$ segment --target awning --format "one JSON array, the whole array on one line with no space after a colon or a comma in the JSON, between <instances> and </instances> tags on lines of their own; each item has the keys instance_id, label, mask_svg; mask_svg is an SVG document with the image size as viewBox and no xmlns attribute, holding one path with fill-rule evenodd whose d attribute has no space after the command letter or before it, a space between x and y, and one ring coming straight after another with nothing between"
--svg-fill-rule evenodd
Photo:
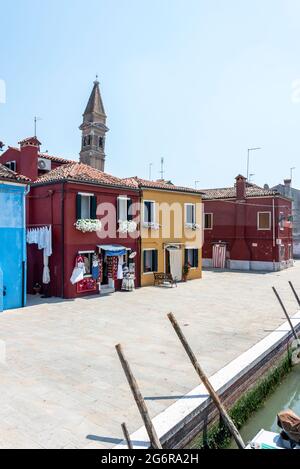
<instances>
[{"instance_id":1,"label":"awning","mask_svg":"<svg viewBox=\"0 0 300 469\"><path fill-rule=\"evenodd\" d=\"M127 252L127 251L126 247L119 245L98 245L97 247L100 249L104 250L106 254L106 256L121 256L126 254Z\"/></svg>"}]
</instances>

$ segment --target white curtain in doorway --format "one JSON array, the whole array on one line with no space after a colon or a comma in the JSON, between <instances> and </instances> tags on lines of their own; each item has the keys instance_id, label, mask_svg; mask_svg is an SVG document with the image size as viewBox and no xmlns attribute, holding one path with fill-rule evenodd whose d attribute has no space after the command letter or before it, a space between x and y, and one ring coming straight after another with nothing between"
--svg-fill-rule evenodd
<instances>
[{"instance_id":1,"label":"white curtain in doorway","mask_svg":"<svg viewBox=\"0 0 300 469\"><path fill-rule=\"evenodd\" d=\"M182 262L182 250L180 249L168 249L169 253L170 265L170 271L172 276L174 280L179 281L183 280L182 279L182 267L183 269Z\"/></svg>"}]
</instances>

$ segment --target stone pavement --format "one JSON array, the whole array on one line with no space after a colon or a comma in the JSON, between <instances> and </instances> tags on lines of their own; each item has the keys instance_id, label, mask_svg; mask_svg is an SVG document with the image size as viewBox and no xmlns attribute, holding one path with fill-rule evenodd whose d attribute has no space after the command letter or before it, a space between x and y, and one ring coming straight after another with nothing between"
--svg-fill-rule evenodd
<instances>
[{"instance_id":1,"label":"stone pavement","mask_svg":"<svg viewBox=\"0 0 300 469\"><path fill-rule=\"evenodd\" d=\"M29 299L30 306L22 310L8 311L0 315L0 339L6 344L6 363L0 365L0 448L97 448L112 447L122 439L121 423L125 420L131 433L138 429L142 423L114 348L115 344L121 342L153 417L198 385L198 379L166 317L171 310L175 314L203 367L211 375L286 321L271 289L272 284L277 286L283 297L290 312L294 314L298 308L287 283L291 279L300 293L300 261L293 268L279 273L204 272L202 280L194 280L173 289L148 287L132 293L120 292L110 296L66 301L51 298L46 304L34 298Z\"/></svg>"}]
</instances>

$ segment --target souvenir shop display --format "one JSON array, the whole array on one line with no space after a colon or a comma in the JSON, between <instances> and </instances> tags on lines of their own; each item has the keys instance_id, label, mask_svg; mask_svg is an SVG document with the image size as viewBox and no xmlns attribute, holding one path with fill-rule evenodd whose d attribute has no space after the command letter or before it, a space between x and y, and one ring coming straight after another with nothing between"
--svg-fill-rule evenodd
<instances>
[{"instance_id":1,"label":"souvenir shop display","mask_svg":"<svg viewBox=\"0 0 300 469\"><path fill-rule=\"evenodd\" d=\"M124 264L123 271L122 291L134 291L135 287L135 264L131 263L128 268L126 264Z\"/></svg>"},{"instance_id":2,"label":"souvenir shop display","mask_svg":"<svg viewBox=\"0 0 300 469\"><path fill-rule=\"evenodd\" d=\"M75 264L72 275L70 280L72 284L76 286L77 293L82 293L94 291L97 291L97 285L100 281L101 275L101 264L98 257L96 253L94 253L92 259L92 270L90 276L89 267L87 270L87 257L82 254L80 254L76 257Z\"/></svg>"},{"instance_id":3,"label":"souvenir shop display","mask_svg":"<svg viewBox=\"0 0 300 469\"><path fill-rule=\"evenodd\" d=\"M117 280L118 278L118 267L119 261L117 256L107 256L106 260L107 264L107 274L109 279Z\"/></svg>"}]
</instances>

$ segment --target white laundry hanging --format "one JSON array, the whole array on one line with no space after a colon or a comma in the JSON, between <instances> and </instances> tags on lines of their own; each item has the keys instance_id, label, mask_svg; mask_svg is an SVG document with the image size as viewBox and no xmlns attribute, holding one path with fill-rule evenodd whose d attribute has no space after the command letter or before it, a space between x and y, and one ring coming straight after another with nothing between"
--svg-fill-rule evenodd
<instances>
[{"instance_id":1,"label":"white laundry hanging","mask_svg":"<svg viewBox=\"0 0 300 469\"><path fill-rule=\"evenodd\" d=\"M49 284L50 282L49 258L52 254L52 231L51 227L42 226L44 227L32 228L27 230L26 238L28 244L38 244L38 249L43 250L43 284Z\"/></svg>"}]
</instances>

